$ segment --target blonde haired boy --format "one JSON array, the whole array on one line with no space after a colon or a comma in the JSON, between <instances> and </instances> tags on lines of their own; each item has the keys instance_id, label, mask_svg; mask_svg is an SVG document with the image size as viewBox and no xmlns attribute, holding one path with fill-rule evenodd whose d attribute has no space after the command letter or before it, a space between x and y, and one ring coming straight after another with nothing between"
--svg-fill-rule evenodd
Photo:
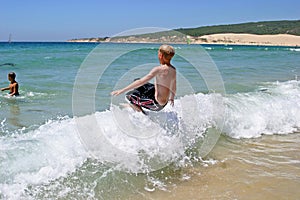
<instances>
[{"instance_id":1,"label":"blonde haired boy","mask_svg":"<svg viewBox=\"0 0 300 200\"><path fill-rule=\"evenodd\" d=\"M163 109L167 104L170 100L171 105L174 106L174 98L176 94L176 71L175 67L171 64L171 60L175 54L175 51L173 47L169 45L161 45L158 52L158 57L160 65L155 67L146 75L140 79L136 80L132 83L122 89L111 92L111 95L118 95L125 92L130 91L126 94L126 98L130 103L136 110L144 112L143 108L154 111L159 111ZM152 78L155 78L155 84L148 83Z\"/></svg>"}]
</instances>

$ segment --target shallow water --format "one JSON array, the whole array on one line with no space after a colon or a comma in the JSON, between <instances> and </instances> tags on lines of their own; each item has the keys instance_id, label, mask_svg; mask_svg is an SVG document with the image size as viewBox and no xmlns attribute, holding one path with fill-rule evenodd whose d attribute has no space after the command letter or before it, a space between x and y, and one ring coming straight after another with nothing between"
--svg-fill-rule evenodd
<instances>
[{"instance_id":1,"label":"shallow water","mask_svg":"<svg viewBox=\"0 0 300 200\"><path fill-rule=\"evenodd\" d=\"M294 133L296 134L264 136L260 138L243 140L237 140L226 137L222 137L207 159L207 160L190 168L186 168L181 174L181 179L178 180L175 185L170 186L166 192L160 190L150 193L145 192L146 199L181 199L185 198L190 199L298 199L300 194L298 190L300 179L299 143L300 133Z\"/></svg>"}]
</instances>

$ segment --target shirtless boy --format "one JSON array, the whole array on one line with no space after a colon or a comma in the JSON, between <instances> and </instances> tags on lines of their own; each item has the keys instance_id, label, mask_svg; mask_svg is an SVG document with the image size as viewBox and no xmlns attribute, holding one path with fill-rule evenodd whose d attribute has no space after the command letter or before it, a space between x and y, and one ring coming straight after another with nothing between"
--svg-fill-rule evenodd
<instances>
[{"instance_id":1,"label":"shirtless boy","mask_svg":"<svg viewBox=\"0 0 300 200\"><path fill-rule=\"evenodd\" d=\"M10 72L8 75L8 79L10 82L9 86L5 88L1 88L1 91L8 90L10 90L9 95L12 96L17 96L19 95L18 88L18 83L19 82L15 81L16 75L14 72Z\"/></svg>"},{"instance_id":2,"label":"shirtless boy","mask_svg":"<svg viewBox=\"0 0 300 200\"><path fill-rule=\"evenodd\" d=\"M142 108L154 111L159 111L165 107L169 100L172 106L174 105L174 99L176 92L176 71L175 67L170 64L171 60L175 53L175 51L173 47L169 45L161 45L158 52L158 57L160 65L155 67L146 75L140 79L136 80L132 83L122 89L118 90L112 92L111 95L118 95L123 93L129 91L126 95L127 100L129 101L136 110L144 112ZM155 81L154 85L147 82L155 77Z\"/></svg>"}]
</instances>

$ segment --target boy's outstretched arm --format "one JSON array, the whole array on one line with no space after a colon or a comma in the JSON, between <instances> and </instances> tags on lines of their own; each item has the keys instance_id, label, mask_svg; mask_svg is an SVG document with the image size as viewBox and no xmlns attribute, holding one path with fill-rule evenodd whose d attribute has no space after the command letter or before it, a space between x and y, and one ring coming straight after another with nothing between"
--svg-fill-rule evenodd
<instances>
[{"instance_id":1,"label":"boy's outstretched arm","mask_svg":"<svg viewBox=\"0 0 300 200\"><path fill-rule=\"evenodd\" d=\"M5 88L1 88L1 91L9 90L11 88L7 87Z\"/></svg>"},{"instance_id":2,"label":"boy's outstretched arm","mask_svg":"<svg viewBox=\"0 0 300 200\"><path fill-rule=\"evenodd\" d=\"M155 77L158 72L158 69L157 68L153 68L147 75L142 78L135 81L122 89L113 91L112 93L111 91L111 95L112 95L116 96L125 92L139 87L143 85L149 81L153 78Z\"/></svg>"}]
</instances>

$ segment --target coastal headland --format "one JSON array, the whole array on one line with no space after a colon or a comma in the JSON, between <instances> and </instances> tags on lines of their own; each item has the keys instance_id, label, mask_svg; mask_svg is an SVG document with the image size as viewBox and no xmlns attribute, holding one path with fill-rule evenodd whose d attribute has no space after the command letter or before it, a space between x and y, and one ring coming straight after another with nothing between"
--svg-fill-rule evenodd
<instances>
[{"instance_id":1,"label":"coastal headland","mask_svg":"<svg viewBox=\"0 0 300 200\"><path fill-rule=\"evenodd\" d=\"M91 38L73 39L67 41L69 42L100 42L123 43L160 43L183 44L213 44L236 45L246 45L269 46L283 46L300 47L300 20L296 20L294 21L283 21L261 22L255 22L238 24L228 25L208 26L204 27L183 29L182 28L168 31L154 33L134 35L100 38Z\"/></svg>"}]
</instances>

